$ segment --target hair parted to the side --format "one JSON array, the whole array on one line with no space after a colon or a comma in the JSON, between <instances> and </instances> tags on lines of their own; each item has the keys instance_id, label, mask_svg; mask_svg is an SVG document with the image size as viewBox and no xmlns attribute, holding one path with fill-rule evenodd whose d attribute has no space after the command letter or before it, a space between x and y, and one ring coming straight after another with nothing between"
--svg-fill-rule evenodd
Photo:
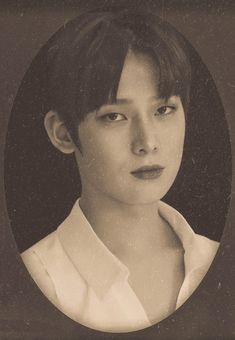
<instances>
[{"instance_id":1,"label":"hair parted to the side","mask_svg":"<svg viewBox=\"0 0 235 340\"><path fill-rule=\"evenodd\" d=\"M158 74L158 89L160 97L168 99L171 95L179 95L186 112L189 98L191 69L186 46L185 39L169 24L163 21L155 14L125 9L112 11L98 10L97 9L82 13L77 18L66 24L53 36L46 48L47 76L47 107L56 111L65 124L74 142L78 143L78 125L84 118L86 114L95 110L105 103L115 100L121 74L126 55L130 49L135 52L145 53L151 56L155 63Z\"/></svg>"}]
</instances>

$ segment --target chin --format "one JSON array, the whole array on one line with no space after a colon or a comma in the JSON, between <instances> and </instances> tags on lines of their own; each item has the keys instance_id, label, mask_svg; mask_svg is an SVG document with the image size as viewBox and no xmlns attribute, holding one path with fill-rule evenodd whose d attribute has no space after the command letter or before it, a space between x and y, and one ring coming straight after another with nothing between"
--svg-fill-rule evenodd
<instances>
[{"instance_id":1,"label":"chin","mask_svg":"<svg viewBox=\"0 0 235 340\"><path fill-rule=\"evenodd\" d=\"M164 197L166 193L166 191L159 192L158 190L153 190L153 188L150 192L150 190L134 190L133 192L129 191L125 193L125 194L118 197L118 200L126 204L131 205L143 205L152 204L156 203Z\"/></svg>"}]
</instances>

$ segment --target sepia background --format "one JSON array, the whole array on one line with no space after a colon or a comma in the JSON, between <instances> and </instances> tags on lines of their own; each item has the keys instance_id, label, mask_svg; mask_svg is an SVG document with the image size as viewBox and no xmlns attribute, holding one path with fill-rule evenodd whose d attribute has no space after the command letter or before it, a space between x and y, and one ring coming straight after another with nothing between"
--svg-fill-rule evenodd
<instances>
[{"instance_id":1,"label":"sepia background","mask_svg":"<svg viewBox=\"0 0 235 340\"><path fill-rule=\"evenodd\" d=\"M0 4L0 135L1 160L0 165L0 187L1 249L0 266L1 270L0 309L0 338L9 339L32 339L36 338L61 339L100 339L120 338L125 339L158 339L164 338L177 339L191 338L200 339L219 337L227 339L235 335L235 222L234 183L233 184L231 208L218 254L207 276L190 300L171 316L159 324L146 330L135 333L111 335L90 330L77 324L54 308L39 291L32 281L21 262L13 236L10 230L5 201L3 173L3 163L4 143L10 111L20 83L32 60L40 48L57 29L67 21L75 17L81 8L106 4L119 5L123 3L130 6L141 6L145 5L158 11L160 15L174 25L191 43L199 53L212 75L222 100L228 122L233 150L233 160L235 156L235 101L235 48L234 44L235 16L235 5L233 1L166 1L58 1L34 1L12 1L7 4Z\"/></svg>"}]
</instances>

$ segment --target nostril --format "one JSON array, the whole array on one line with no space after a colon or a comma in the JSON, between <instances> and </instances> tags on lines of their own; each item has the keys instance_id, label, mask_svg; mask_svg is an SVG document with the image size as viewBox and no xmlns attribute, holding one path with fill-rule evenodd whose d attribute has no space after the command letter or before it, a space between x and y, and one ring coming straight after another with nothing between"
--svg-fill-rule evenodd
<instances>
[{"instance_id":1,"label":"nostril","mask_svg":"<svg viewBox=\"0 0 235 340\"><path fill-rule=\"evenodd\" d=\"M146 151L144 148L139 148L138 151L139 154L143 154L147 152Z\"/></svg>"},{"instance_id":2,"label":"nostril","mask_svg":"<svg viewBox=\"0 0 235 340\"><path fill-rule=\"evenodd\" d=\"M158 148L158 146L156 145L133 145L133 149L132 149L135 154L138 155L143 155L154 152L157 152Z\"/></svg>"},{"instance_id":3,"label":"nostril","mask_svg":"<svg viewBox=\"0 0 235 340\"><path fill-rule=\"evenodd\" d=\"M154 152L153 153L157 152L158 148L158 139L154 132L149 126L144 126L142 123L141 127L139 124L138 129L135 129L133 139L131 145L132 147L132 151L137 155L143 155Z\"/></svg>"}]
</instances>

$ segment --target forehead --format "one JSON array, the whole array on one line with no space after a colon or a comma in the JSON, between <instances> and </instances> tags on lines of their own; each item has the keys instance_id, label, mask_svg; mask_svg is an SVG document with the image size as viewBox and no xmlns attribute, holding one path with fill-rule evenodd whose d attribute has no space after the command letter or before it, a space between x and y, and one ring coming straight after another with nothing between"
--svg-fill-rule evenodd
<instances>
[{"instance_id":1,"label":"forehead","mask_svg":"<svg viewBox=\"0 0 235 340\"><path fill-rule=\"evenodd\" d=\"M151 97L158 96L158 80L156 63L154 62L153 58L146 54L129 51L125 59L119 83L118 88L117 95L117 99L122 99L126 98L131 100L133 98L139 97L140 100L143 97Z\"/></svg>"}]
</instances>

